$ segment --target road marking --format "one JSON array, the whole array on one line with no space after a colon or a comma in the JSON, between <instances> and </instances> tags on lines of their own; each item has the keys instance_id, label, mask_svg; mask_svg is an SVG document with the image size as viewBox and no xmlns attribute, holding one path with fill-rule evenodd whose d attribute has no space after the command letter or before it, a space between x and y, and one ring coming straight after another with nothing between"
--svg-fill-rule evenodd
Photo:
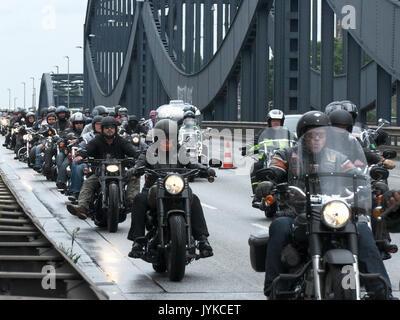
<instances>
[{"instance_id":1,"label":"road marking","mask_svg":"<svg viewBox=\"0 0 400 320\"><path fill-rule=\"evenodd\" d=\"M256 227L261 228L261 229L269 231L269 227L255 223L251 224Z\"/></svg>"},{"instance_id":2,"label":"road marking","mask_svg":"<svg viewBox=\"0 0 400 320\"><path fill-rule=\"evenodd\" d=\"M210 209L214 210L218 210L218 209L212 206L208 205L204 203L201 203L202 205L203 206Z\"/></svg>"},{"instance_id":3,"label":"road marking","mask_svg":"<svg viewBox=\"0 0 400 320\"><path fill-rule=\"evenodd\" d=\"M390 177L392 176L395 177L400 178L400 175L390 174L389 178Z\"/></svg>"}]
</instances>

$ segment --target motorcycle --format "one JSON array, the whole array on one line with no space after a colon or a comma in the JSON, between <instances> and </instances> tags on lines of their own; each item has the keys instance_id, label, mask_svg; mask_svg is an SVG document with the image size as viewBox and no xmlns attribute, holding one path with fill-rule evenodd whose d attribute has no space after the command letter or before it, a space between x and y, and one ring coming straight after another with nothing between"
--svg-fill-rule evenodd
<instances>
[{"instance_id":1,"label":"motorcycle","mask_svg":"<svg viewBox=\"0 0 400 320\"><path fill-rule=\"evenodd\" d=\"M7 133L7 129L9 125L10 121L9 121L8 117L2 117L0 121L0 131L3 136L5 136Z\"/></svg>"},{"instance_id":2,"label":"motorcycle","mask_svg":"<svg viewBox=\"0 0 400 320\"><path fill-rule=\"evenodd\" d=\"M192 170L184 168L166 168L153 170L142 167L137 169L137 172L144 172L146 175L146 179L156 179L157 182L149 189L148 198L148 202L150 209L146 214L146 228L149 232L143 237L135 240L145 248L141 259L152 264L153 268L156 272L161 273L168 271L168 276L171 281L181 281L184 277L186 265L195 260L200 259L200 255L196 253L197 244L192 235L191 228L191 200L192 192L189 186L189 178L198 176L201 173L199 169ZM213 182L215 177L209 177L208 181Z\"/></svg>"},{"instance_id":3,"label":"motorcycle","mask_svg":"<svg viewBox=\"0 0 400 320\"><path fill-rule=\"evenodd\" d=\"M292 137L286 127L277 127L273 128L269 127L263 130L258 139L258 144L252 147L248 146L241 148L243 156L251 157L254 161L250 171L250 179L252 184L253 198L255 197L255 192L258 185L264 179L264 169L267 169L276 151L279 150L296 145L296 141ZM277 209L277 205L275 204L271 206L265 207L264 213L267 219L273 217ZM252 205L255 208L260 208L261 202L253 200Z\"/></svg>"},{"instance_id":4,"label":"motorcycle","mask_svg":"<svg viewBox=\"0 0 400 320\"><path fill-rule=\"evenodd\" d=\"M46 179L50 181L56 181L58 172L56 162L56 155L60 152L60 148L59 143L60 138L57 133L56 129L48 128L48 136L45 141L45 143L42 147L42 153L44 161L43 160L42 171L43 175L45 175Z\"/></svg>"},{"instance_id":5,"label":"motorcycle","mask_svg":"<svg viewBox=\"0 0 400 320\"><path fill-rule=\"evenodd\" d=\"M292 212L295 216L291 243L281 251L281 260L285 266L286 272L275 278L272 284L271 300L283 297L295 300L300 299L333 300L361 300L360 279L375 279L382 282L388 298L389 290L387 282L378 274L364 274L359 271L357 223L367 223L372 210L371 187L370 178L362 167L356 167L347 161L336 165L339 158L339 153L334 154L330 153L326 161L306 161L309 143L306 137L313 133L314 129L306 133L300 140L297 149L298 162L294 166L292 184L284 183L278 184L271 188L265 188L272 182L264 182L258 187L265 190L264 195L268 204L276 201L284 203L288 212ZM268 236L251 236L249 240L252 266L257 271L265 271L265 259L268 243ZM358 143L359 150L355 150L357 157L362 163L367 164L361 147ZM351 146L340 145L336 146L332 140L327 148L338 151ZM283 280L291 281L291 286L282 289ZM270 179L274 179L275 172L271 169L266 174ZM326 136L331 135L326 127Z\"/></svg>"},{"instance_id":6,"label":"motorcycle","mask_svg":"<svg viewBox=\"0 0 400 320\"><path fill-rule=\"evenodd\" d=\"M381 162L368 167L368 171L371 177L371 182L373 201L376 205L373 210L373 214L371 216L371 226L377 246L381 253L383 261L391 258L391 254L397 253L398 249L397 245L391 244L391 240L389 232L387 230L385 217L383 214L382 200L383 194L389 190L387 179L389 175L389 170L384 166L383 162ZM392 159L397 156L397 152L392 150L387 150L383 152L383 157L386 159Z\"/></svg>"},{"instance_id":7,"label":"motorcycle","mask_svg":"<svg viewBox=\"0 0 400 320\"><path fill-rule=\"evenodd\" d=\"M25 133L23 136L23 145L17 152L17 156L20 162L26 162L30 167L31 163L29 161L29 157L30 151L32 147L32 142L34 138L33 133L34 135L34 130L32 129L27 128L25 129Z\"/></svg>"},{"instance_id":8,"label":"motorcycle","mask_svg":"<svg viewBox=\"0 0 400 320\"><path fill-rule=\"evenodd\" d=\"M127 212L125 212L125 201L126 179L125 177L126 169L134 165L134 158L120 159L96 159L90 158L84 162L91 167L84 170L85 174L93 173L99 178L100 188L95 194L91 203L89 212L89 216L91 216L96 226L104 228L107 227L108 231L113 233L118 231L118 224L125 221Z\"/></svg>"}]
</instances>

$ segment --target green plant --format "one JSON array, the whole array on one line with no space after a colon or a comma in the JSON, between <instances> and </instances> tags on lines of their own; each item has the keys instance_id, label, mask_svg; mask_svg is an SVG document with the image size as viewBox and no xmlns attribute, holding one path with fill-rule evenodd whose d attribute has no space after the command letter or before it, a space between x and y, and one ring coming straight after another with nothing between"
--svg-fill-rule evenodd
<instances>
[{"instance_id":1,"label":"green plant","mask_svg":"<svg viewBox=\"0 0 400 320\"><path fill-rule=\"evenodd\" d=\"M74 229L72 233L71 246L70 248L66 249L62 243L60 244L59 245L60 250L64 252L75 264L77 263L81 256L75 253L73 253L73 248L75 241L76 238L80 229L79 227L78 227Z\"/></svg>"}]
</instances>

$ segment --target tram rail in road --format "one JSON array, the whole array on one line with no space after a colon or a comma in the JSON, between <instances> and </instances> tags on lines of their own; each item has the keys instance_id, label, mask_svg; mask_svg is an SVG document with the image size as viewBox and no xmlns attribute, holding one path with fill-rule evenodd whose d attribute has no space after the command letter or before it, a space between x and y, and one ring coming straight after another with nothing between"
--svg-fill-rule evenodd
<instances>
[{"instance_id":1,"label":"tram rail in road","mask_svg":"<svg viewBox=\"0 0 400 320\"><path fill-rule=\"evenodd\" d=\"M102 300L108 299L107 295L96 287L75 265L73 261L44 234L34 221L23 209L0 173L0 299L79 299Z\"/></svg>"}]
</instances>

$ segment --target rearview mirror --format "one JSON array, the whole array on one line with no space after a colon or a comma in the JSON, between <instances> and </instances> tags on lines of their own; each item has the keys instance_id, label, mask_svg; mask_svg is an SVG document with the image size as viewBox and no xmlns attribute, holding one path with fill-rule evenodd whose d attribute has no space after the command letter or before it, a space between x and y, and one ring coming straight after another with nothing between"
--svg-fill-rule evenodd
<instances>
[{"instance_id":1,"label":"rearview mirror","mask_svg":"<svg viewBox=\"0 0 400 320\"><path fill-rule=\"evenodd\" d=\"M370 171L370 175L373 180L383 180L387 179L389 175L389 171L387 169L375 166L373 167L372 167Z\"/></svg>"},{"instance_id":2,"label":"rearview mirror","mask_svg":"<svg viewBox=\"0 0 400 320\"><path fill-rule=\"evenodd\" d=\"M379 126L380 125L385 125L383 126L387 125L390 125L390 122L389 121L382 118L381 117L378 121Z\"/></svg>"},{"instance_id":3,"label":"rearview mirror","mask_svg":"<svg viewBox=\"0 0 400 320\"><path fill-rule=\"evenodd\" d=\"M393 159L397 157L397 152L394 150L385 150L383 153L383 157L386 159Z\"/></svg>"}]
</instances>

